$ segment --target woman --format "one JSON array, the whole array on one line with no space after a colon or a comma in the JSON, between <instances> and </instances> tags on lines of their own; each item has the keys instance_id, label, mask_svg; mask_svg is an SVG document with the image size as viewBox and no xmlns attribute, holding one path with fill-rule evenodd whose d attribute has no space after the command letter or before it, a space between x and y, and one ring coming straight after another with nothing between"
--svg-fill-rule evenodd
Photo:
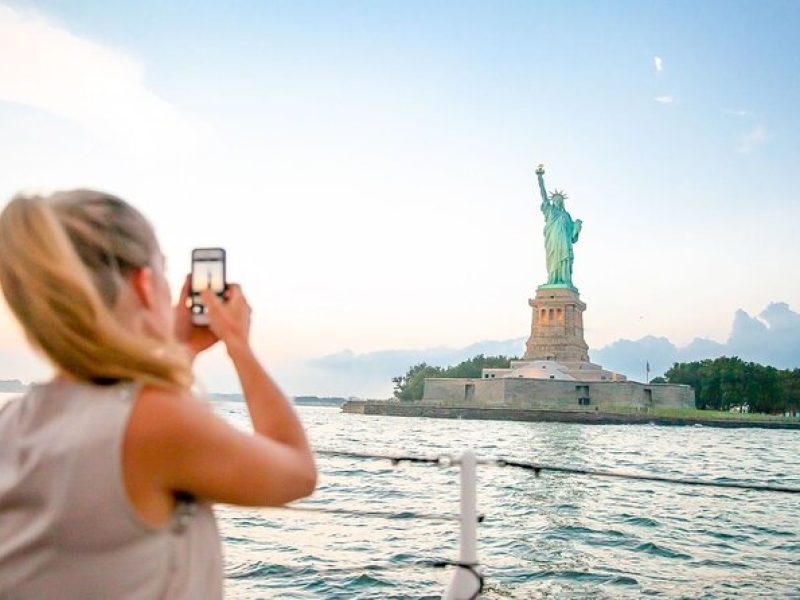
<instances>
[{"instance_id":1,"label":"woman","mask_svg":"<svg viewBox=\"0 0 800 600\"><path fill-rule=\"evenodd\" d=\"M0 214L0 287L32 345L52 362L57 373L51 382L34 386L25 396L0 409L0 598L33 599L219 598L222 594L221 543L210 504L217 502L251 506L279 505L312 493L317 471L306 437L293 408L257 360L249 344L250 309L239 287L231 285L225 303L206 291L210 328L192 327L187 303L188 277L176 309L171 308L169 287L164 274L164 260L152 229L140 213L120 199L97 192L80 190L43 197L15 197ZM190 393L192 358L220 340L237 370L255 432L249 435L228 425Z\"/></svg>"}]
</instances>

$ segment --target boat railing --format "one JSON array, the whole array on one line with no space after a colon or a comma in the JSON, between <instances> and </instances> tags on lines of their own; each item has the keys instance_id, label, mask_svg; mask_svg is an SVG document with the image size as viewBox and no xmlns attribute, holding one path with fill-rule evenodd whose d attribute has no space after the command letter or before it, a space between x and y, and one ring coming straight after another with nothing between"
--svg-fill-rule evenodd
<instances>
[{"instance_id":1,"label":"boat railing","mask_svg":"<svg viewBox=\"0 0 800 600\"><path fill-rule=\"evenodd\" d=\"M439 568L456 567L453 576L442 597L446 600L471 600L479 598L484 588L484 566L479 561L477 551L478 542L477 527L484 519L484 515L478 512L476 471L478 466L520 469L537 477L544 472L626 480L655 482L662 484L734 489L753 492L788 494L800 494L800 487L719 479L712 480L666 476L649 473L636 473L513 460L503 458L479 459L473 450L467 449L457 456L445 454L431 457L412 455L390 455L330 450L317 451L317 455L362 460L388 461L395 466L404 463L449 467L454 466L460 469L460 510L458 515L417 513L413 514L294 505L282 507L287 510L394 519L399 518L459 522L459 548L457 560L438 559L417 561L407 566ZM366 569L357 567L353 569L332 569L337 572L367 570L376 570L373 566ZM399 565L388 565L386 569L396 569Z\"/></svg>"}]
</instances>

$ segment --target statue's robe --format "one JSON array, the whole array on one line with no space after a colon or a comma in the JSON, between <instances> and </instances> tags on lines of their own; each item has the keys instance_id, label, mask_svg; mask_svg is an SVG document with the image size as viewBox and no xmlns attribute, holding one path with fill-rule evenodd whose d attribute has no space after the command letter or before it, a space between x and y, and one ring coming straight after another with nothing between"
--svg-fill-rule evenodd
<instances>
[{"instance_id":1,"label":"statue's robe","mask_svg":"<svg viewBox=\"0 0 800 600\"><path fill-rule=\"evenodd\" d=\"M552 202L542 203L542 211L545 217L544 235L545 239L546 260L548 275L548 284L563 284L572 285L573 242L577 242L579 231L569 213L563 208L556 207Z\"/></svg>"}]
</instances>

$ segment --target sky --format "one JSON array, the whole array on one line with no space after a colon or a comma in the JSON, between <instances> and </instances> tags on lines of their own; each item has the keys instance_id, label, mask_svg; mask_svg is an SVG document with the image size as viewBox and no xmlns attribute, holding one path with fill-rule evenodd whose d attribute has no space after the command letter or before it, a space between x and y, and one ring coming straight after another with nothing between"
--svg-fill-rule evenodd
<instances>
[{"instance_id":1,"label":"sky","mask_svg":"<svg viewBox=\"0 0 800 600\"><path fill-rule=\"evenodd\" d=\"M800 214L800 77L800 6L795 2L302 2L83 2L0 0L0 203L19 190L93 187L116 193L140 208L156 226L175 289L187 271L192 247L226 247L229 278L241 283L254 309L252 340L257 352L290 394L386 396L392 383L370 370L374 356L397 356L390 368L401 374L409 359L452 360L476 348L510 348L531 331L528 300L546 277L540 213L533 169L544 162L546 187L567 190L567 210L585 224L575 251L574 280L586 304L586 339L595 354L632 372L653 351L646 340L663 338L678 352L700 338L725 350L741 323L756 322L748 331L771 331L769 306L785 304L789 317L800 308L797 231ZM4 307L0 312L0 378L38 379L47 376ZM221 349L216 349L198 363L198 379L211 391L237 391L236 378ZM614 354L621 340L639 344ZM800 356L789 352L788 362L800 367ZM340 358L350 356L355 363L343 370Z\"/></svg>"}]
</instances>

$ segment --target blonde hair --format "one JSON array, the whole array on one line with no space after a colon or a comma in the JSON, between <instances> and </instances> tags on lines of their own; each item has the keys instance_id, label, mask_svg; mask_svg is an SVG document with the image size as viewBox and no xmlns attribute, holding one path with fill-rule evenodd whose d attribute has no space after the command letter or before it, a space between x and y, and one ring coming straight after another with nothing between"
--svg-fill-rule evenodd
<instances>
[{"instance_id":1,"label":"blonde hair","mask_svg":"<svg viewBox=\"0 0 800 600\"><path fill-rule=\"evenodd\" d=\"M0 214L0 286L10 307L22 325L30 342L66 373L80 380L101 384L130 380L166 388L189 388L192 379L188 354L167 334L160 340L128 329L114 311L126 281L125 276L139 269L150 266L159 249L152 227L138 211L119 198L89 189L55 193L47 197L17 195Z\"/></svg>"}]
</instances>

